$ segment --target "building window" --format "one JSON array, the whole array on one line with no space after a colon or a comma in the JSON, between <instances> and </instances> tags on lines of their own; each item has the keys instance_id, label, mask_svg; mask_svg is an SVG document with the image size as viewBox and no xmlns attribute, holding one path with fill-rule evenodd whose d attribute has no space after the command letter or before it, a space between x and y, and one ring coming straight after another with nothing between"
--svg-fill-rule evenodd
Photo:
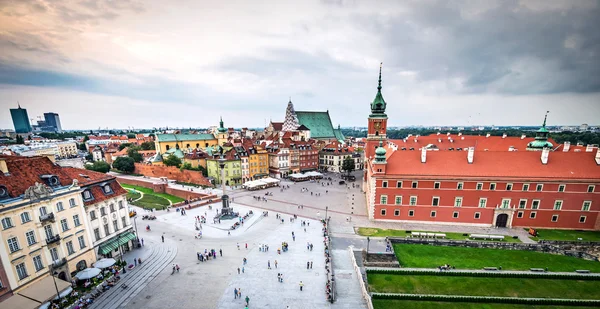
<instances>
[{"instance_id":1,"label":"building window","mask_svg":"<svg viewBox=\"0 0 600 309\"><path fill-rule=\"evenodd\" d=\"M387 181L383 181L382 183L382 187L385 188L389 187L388 186L388 182Z\"/></svg>"},{"instance_id":2,"label":"building window","mask_svg":"<svg viewBox=\"0 0 600 309\"><path fill-rule=\"evenodd\" d=\"M381 216L386 216L386 209L381 209Z\"/></svg>"},{"instance_id":3,"label":"building window","mask_svg":"<svg viewBox=\"0 0 600 309\"><path fill-rule=\"evenodd\" d=\"M536 189L537 192L541 192L543 189L543 184L537 184Z\"/></svg>"},{"instance_id":4,"label":"building window","mask_svg":"<svg viewBox=\"0 0 600 309\"><path fill-rule=\"evenodd\" d=\"M501 208L507 209L505 208L510 208L510 205L511 199L502 199L501 206Z\"/></svg>"},{"instance_id":5,"label":"building window","mask_svg":"<svg viewBox=\"0 0 600 309\"><path fill-rule=\"evenodd\" d=\"M527 200L525 199L521 199L519 202L519 209L526 209Z\"/></svg>"},{"instance_id":6,"label":"building window","mask_svg":"<svg viewBox=\"0 0 600 309\"><path fill-rule=\"evenodd\" d=\"M69 230L67 219L61 219L61 221L60 221L63 232Z\"/></svg>"},{"instance_id":7,"label":"building window","mask_svg":"<svg viewBox=\"0 0 600 309\"><path fill-rule=\"evenodd\" d=\"M70 198L69 201L70 207L72 208L77 206L76 203L75 199L74 198Z\"/></svg>"},{"instance_id":8,"label":"building window","mask_svg":"<svg viewBox=\"0 0 600 309\"><path fill-rule=\"evenodd\" d=\"M494 183L490 183L490 190L492 191L496 189L496 184Z\"/></svg>"},{"instance_id":9,"label":"building window","mask_svg":"<svg viewBox=\"0 0 600 309\"><path fill-rule=\"evenodd\" d=\"M110 210L111 213L115 212L115 209L114 204L110 204L109 206Z\"/></svg>"},{"instance_id":10,"label":"building window","mask_svg":"<svg viewBox=\"0 0 600 309\"><path fill-rule=\"evenodd\" d=\"M3 229L8 229L13 227L14 226L10 217L6 217L1 220L1 221Z\"/></svg>"},{"instance_id":11,"label":"building window","mask_svg":"<svg viewBox=\"0 0 600 309\"><path fill-rule=\"evenodd\" d=\"M579 221L579 223L585 223L586 221L586 216L580 216Z\"/></svg>"},{"instance_id":12,"label":"building window","mask_svg":"<svg viewBox=\"0 0 600 309\"><path fill-rule=\"evenodd\" d=\"M430 216L430 217L435 218L436 216L436 211L431 211Z\"/></svg>"},{"instance_id":13,"label":"building window","mask_svg":"<svg viewBox=\"0 0 600 309\"><path fill-rule=\"evenodd\" d=\"M591 207L591 201L584 201L582 205L582 211L589 211Z\"/></svg>"},{"instance_id":14,"label":"building window","mask_svg":"<svg viewBox=\"0 0 600 309\"><path fill-rule=\"evenodd\" d=\"M23 225L24 224L30 221L31 221L30 215L29 212L24 212L20 215L21 219Z\"/></svg>"},{"instance_id":15,"label":"building window","mask_svg":"<svg viewBox=\"0 0 600 309\"><path fill-rule=\"evenodd\" d=\"M25 234L29 246L36 244L37 242L36 240L34 231L29 231Z\"/></svg>"},{"instance_id":16,"label":"building window","mask_svg":"<svg viewBox=\"0 0 600 309\"><path fill-rule=\"evenodd\" d=\"M410 206L416 206L417 204L417 197L415 196L411 196L410 199Z\"/></svg>"},{"instance_id":17,"label":"building window","mask_svg":"<svg viewBox=\"0 0 600 309\"><path fill-rule=\"evenodd\" d=\"M74 250L72 241L68 241L66 244L67 249L68 253L68 255L71 255L75 253L75 250Z\"/></svg>"},{"instance_id":18,"label":"building window","mask_svg":"<svg viewBox=\"0 0 600 309\"><path fill-rule=\"evenodd\" d=\"M432 206L439 206L439 202L440 198L438 197L433 197L432 200Z\"/></svg>"},{"instance_id":19,"label":"building window","mask_svg":"<svg viewBox=\"0 0 600 309\"><path fill-rule=\"evenodd\" d=\"M386 195L382 195L381 197L380 195L380 204L387 204L387 197Z\"/></svg>"},{"instance_id":20,"label":"building window","mask_svg":"<svg viewBox=\"0 0 600 309\"><path fill-rule=\"evenodd\" d=\"M513 186L514 185L510 183L506 185L506 191L512 191Z\"/></svg>"},{"instance_id":21,"label":"building window","mask_svg":"<svg viewBox=\"0 0 600 309\"><path fill-rule=\"evenodd\" d=\"M49 249L52 261L58 261L59 259L58 252L56 247Z\"/></svg>"},{"instance_id":22,"label":"building window","mask_svg":"<svg viewBox=\"0 0 600 309\"><path fill-rule=\"evenodd\" d=\"M43 207L40 207L39 212L40 212L40 216L45 216L47 213L47 208L45 206L41 206Z\"/></svg>"},{"instance_id":23,"label":"building window","mask_svg":"<svg viewBox=\"0 0 600 309\"><path fill-rule=\"evenodd\" d=\"M530 214L530 218L533 219L537 218L536 217L536 212L531 212Z\"/></svg>"},{"instance_id":24,"label":"building window","mask_svg":"<svg viewBox=\"0 0 600 309\"><path fill-rule=\"evenodd\" d=\"M91 210L93 211L90 211L90 216L91 220L96 220L97 218L95 211Z\"/></svg>"},{"instance_id":25,"label":"building window","mask_svg":"<svg viewBox=\"0 0 600 309\"><path fill-rule=\"evenodd\" d=\"M395 204L397 205L401 205L402 203L402 196L395 196Z\"/></svg>"},{"instance_id":26,"label":"building window","mask_svg":"<svg viewBox=\"0 0 600 309\"><path fill-rule=\"evenodd\" d=\"M418 186L418 182L417 181L413 181L412 184L412 188L417 188Z\"/></svg>"},{"instance_id":27,"label":"building window","mask_svg":"<svg viewBox=\"0 0 600 309\"><path fill-rule=\"evenodd\" d=\"M118 229L118 220L113 220L113 227L115 232L118 231L119 227Z\"/></svg>"},{"instance_id":28,"label":"building window","mask_svg":"<svg viewBox=\"0 0 600 309\"><path fill-rule=\"evenodd\" d=\"M108 224L104 224L104 230L105 236L106 236L110 235L109 226Z\"/></svg>"},{"instance_id":29,"label":"building window","mask_svg":"<svg viewBox=\"0 0 600 309\"><path fill-rule=\"evenodd\" d=\"M459 218L459 212L455 212L457 211L453 212L453 218Z\"/></svg>"},{"instance_id":30,"label":"building window","mask_svg":"<svg viewBox=\"0 0 600 309\"><path fill-rule=\"evenodd\" d=\"M533 200L532 203L532 210L536 210L539 209L540 204L540 200Z\"/></svg>"},{"instance_id":31,"label":"building window","mask_svg":"<svg viewBox=\"0 0 600 309\"><path fill-rule=\"evenodd\" d=\"M434 189L440 189L441 184L439 183L441 182L434 182Z\"/></svg>"},{"instance_id":32,"label":"building window","mask_svg":"<svg viewBox=\"0 0 600 309\"><path fill-rule=\"evenodd\" d=\"M483 183L477 183L476 188L476 190L482 190L483 186Z\"/></svg>"},{"instance_id":33,"label":"building window","mask_svg":"<svg viewBox=\"0 0 600 309\"><path fill-rule=\"evenodd\" d=\"M112 189L111 189L110 185L106 184L105 186L104 184L103 190L105 194L110 194L112 193Z\"/></svg>"},{"instance_id":34,"label":"building window","mask_svg":"<svg viewBox=\"0 0 600 309\"><path fill-rule=\"evenodd\" d=\"M553 222L557 222L559 217L558 215L552 215L551 220Z\"/></svg>"},{"instance_id":35,"label":"building window","mask_svg":"<svg viewBox=\"0 0 600 309\"><path fill-rule=\"evenodd\" d=\"M565 192L566 185L559 185L558 190L558 192Z\"/></svg>"},{"instance_id":36,"label":"building window","mask_svg":"<svg viewBox=\"0 0 600 309\"><path fill-rule=\"evenodd\" d=\"M402 188L402 181L398 181L397 184L397 188Z\"/></svg>"},{"instance_id":37,"label":"building window","mask_svg":"<svg viewBox=\"0 0 600 309\"><path fill-rule=\"evenodd\" d=\"M56 204L57 212L59 212L64 210L63 203L61 202L59 202Z\"/></svg>"},{"instance_id":38,"label":"building window","mask_svg":"<svg viewBox=\"0 0 600 309\"><path fill-rule=\"evenodd\" d=\"M487 203L487 198L480 198L479 203L479 208L485 208Z\"/></svg>"},{"instance_id":39,"label":"building window","mask_svg":"<svg viewBox=\"0 0 600 309\"><path fill-rule=\"evenodd\" d=\"M517 218L523 218L523 213L524 215L523 211L519 211L517 214Z\"/></svg>"},{"instance_id":40,"label":"building window","mask_svg":"<svg viewBox=\"0 0 600 309\"><path fill-rule=\"evenodd\" d=\"M79 215L75 215L73 216L74 226L77 227L81 225L79 218Z\"/></svg>"},{"instance_id":41,"label":"building window","mask_svg":"<svg viewBox=\"0 0 600 309\"><path fill-rule=\"evenodd\" d=\"M84 237L83 235L78 237L78 241L79 243L80 249L84 249L86 246Z\"/></svg>"},{"instance_id":42,"label":"building window","mask_svg":"<svg viewBox=\"0 0 600 309\"><path fill-rule=\"evenodd\" d=\"M411 217L415 216L414 215L414 210L409 210L408 216Z\"/></svg>"},{"instance_id":43,"label":"building window","mask_svg":"<svg viewBox=\"0 0 600 309\"><path fill-rule=\"evenodd\" d=\"M89 190L85 190L83 193L83 196L84 200L91 200L92 198L91 192Z\"/></svg>"},{"instance_id":44,"label":"building window","mask_svg":"<svg viewBox=\"0 0 600 309\"><path fill-rule=\"evenodd\" d=\"M95 240L97 241L100 240L101 237L100 234L99 228L95 228L94 231Z\"/></svg>"},{"instance_id":45,"label":"building window","mask_svg":"<svg viewBox=\"0 0 600 309\"><path fill-rule=\"evenodd\" d=\"M101 216L105 216L106 215L106 211L104 207L101 207L100 210Z\"/></svg>"},{"instance_id":46,"label":"building window","mask_svg":"<svg viewBox=\"0 0 600 309\"><path fill-rule=\"evenodd\" d=\"M589 185L587 191L589 193L593 193L595 190L595 186L593 185Z\"/></svg>"},{"instance_id":47,"label":"building window","mask_svg":"<svg viewBox=\"0 0 600 309\"><path fill-rule=\"evenodd\" d=\"M118 203L119 209L123 209L124 207L123 201L118 201Z\"/></svg>"},{"instance_id":48,"label":"building window","mask_svg":"<svg viewBox=\"0 0 600 309\"><path fill-rule=\"evenodd\" d=\"M463 198L461 197L456 197L455 200L454 207L461 207L462 205Z\"/></svg>"},{"instance_id":49,"label":"building window","mask_svg":"<svg viewBox=\"0 0 600 309\"><path fill-rule=\"evenodd\" d=\"M475 212L474 215L474 219L480 219L480 212Z\"/></svg>"},{"instance_id":50,"label":"building window","mask_svg":"<svg viewBox=\"0 0 600 309\"><path fill-rule=\"evenodd\" d=\"M552 209L557 210L561 210L563 202L562 200L556 200L554 206L554 208Z\"/></svg>"},{"instance_id":51,"label":"building window","mask_svg":"<svg viewBox=\"0 0 600 309\"><path fill-rule=\"evenodd\" d=\"M9 238L7 241L9 248L10 252L13 253L19 250L20 250L17 237L11 237L13 238Z\"/></svg>"},{"instance_id":52,"label":"building window","mask_svg":"<svg viewBox=\"0 0 600 309\"><path fill-rule=\"evenodd\" d=\"M126 217L124 216L121 218L122 222L122 226L125 227L127 226L126 219Z\"/></svg>"},{"instance_id":53,"label":"building window","mask_svg":"<svg viewBox=\"0 0 600 309\"><path fill-rule=\"evenodd\" d=\"M55 236L52 229L52 225L47 225L45 226L44 227L44 228L47 240L48 239L53 238Z\"/></svg>"},{"instance_id":54,"label":"building window","mask_svg":"<svg viewBox=\"0 0 600 309\"><path fill-rule=\"evenodd\" d=\"M400 214L400 210L399 209L395 209L394 212L394 216L399 216Z\"/></svg>"},{"instance_id":55,"label":"building window","mask_svg":"<svg viewBox=\"0 0 600 309\"><path fill-rule=\"evenodd\" d=\"M523 191L529 191L529 184L523 184L522 192Z\"/></svg>"},{"instance_id":56,"label":"building window","mask_svg":"<svg viewBox=\"0 0 600 309\"><path fill-rule=\"evenodd\" d=\"M16 269L18 276L19 280L23 280L24 279L28 276L25 264L23 263L19 263L21 264L16 265Z\"/></svg>"},{"instance_id":57,"label":"building window","mask_svg":"<svg viewBox=\"0 0 600 309\"><path fill-rule=\"evenodd\" d=\"M42 270L44 268L41 257L42 256L38 255L34 257L33 256L33 261L36 272L38 272Z\"/></svg>"},{"instance_id":58,"label":"building window","mask_svg":"<svg viewBox=\"0 0 600 309\"><path fill-rule=\"evenodd\" d=\"M457 183L457 190L462 190L464 185L462 182L458 182L460 183Z\"/></svg>"}]
</instances>

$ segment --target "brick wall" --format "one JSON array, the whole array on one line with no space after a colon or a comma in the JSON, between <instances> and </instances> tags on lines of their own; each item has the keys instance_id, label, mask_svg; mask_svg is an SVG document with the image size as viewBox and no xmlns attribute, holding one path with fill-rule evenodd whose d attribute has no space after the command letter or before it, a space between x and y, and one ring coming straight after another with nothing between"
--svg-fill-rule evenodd
<instances>
[{"instance_id":1,"label":"brick wall","mask_svg":"<svg viewBox=\"0 0 600 309\"><path fill-rule=\"evenodd\" d=\"M207 178L203 176L201 172L197 171L181 170L175 167L159 166L148 165L136 163L135 166L135 173L150 177L164 177L181 182L191 183L199 185L213 187L213 186Z\"/></svg>"},{"instance_id":2,"label":"brick wall","mask_svg":"<svg viewBox=\"0 0 600 309\"><path fill-rule=\"evenodd\" d=\"M119 177L117 176L118 182L127 184L139 186L151 189L155 192L160 193L165 193L189 200L206 200L210 199L214 200L218 199L217 195L212 194L212 195L205 194L174 188L169 187L164 183L159 183L148 181Z\"/></svg>"}]
</instances>

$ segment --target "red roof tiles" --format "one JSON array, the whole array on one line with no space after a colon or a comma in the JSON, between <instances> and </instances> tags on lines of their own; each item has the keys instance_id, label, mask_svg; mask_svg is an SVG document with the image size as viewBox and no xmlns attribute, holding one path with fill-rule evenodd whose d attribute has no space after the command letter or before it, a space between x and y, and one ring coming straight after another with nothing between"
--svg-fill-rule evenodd
<instances>
[{"instance_id":1,"label":"red roof tiles","mask_svg":"<svg viewBox=\"0 0 600 309\"><path fill-rule=\"evenodd\" d=\"M415 137L417 136L406 137L406 143L403 139L389 141L395 144L400 148L404 147L417 149L432 144L436 145L440 150L448 150L448 148L462 148L475 147L475 151L507 151L512 146L519 151L525 151L528 143L535 140L533 137L528 137L521 139L521 137L514 137L490 136L490 137L475 135L464 135L460 136L456 135L451 135L439 134L441 135L431 134L433 135ZM554 140L550 139L548 140L556 146L558 146Z\"/></svg>"}]
</instances>

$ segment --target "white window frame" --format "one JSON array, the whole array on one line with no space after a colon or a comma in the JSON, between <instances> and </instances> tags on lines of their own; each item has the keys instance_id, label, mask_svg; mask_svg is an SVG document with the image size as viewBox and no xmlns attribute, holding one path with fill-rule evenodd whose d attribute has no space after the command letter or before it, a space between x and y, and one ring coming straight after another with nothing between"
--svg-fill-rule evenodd
<instances>
[{"instance_id":1,"label":"white window frame","mask_svg":"<svg viewBox=\"0 0 600 309\"><path fill-rule=\"evenodd\" d=\"M523 211L519 211L518 213L517 211L517 218L523 218L524 212Z\"/></svg>"},{"instance_id":2,"label":"white window frame","mask_svg":"<svg viewBox=\"0 0 600 309\"><path fill-rule=\"evenodd\" d=\"M57 212L60 212L64 210L64 207L62 201L60 201L56 203L56 206Z\"/></svg>"},{"instance_id":3,"label":"white window frame","mask_svg":"<svg viewBox=\"0 0 600 309\"><path fill-rule=\"evenodd\" d=\"M585 223L587 218L587 216L580 216L579 221L579 223Z\"/></svg>"},{"instance_id":4,"label":"white window frame","mask_svg":"<svg viewBox=\"0 0 600 309\"><path fill-rule=\"evenodd\" d=\"M22 224L23 224L27 223L31 221L31 217L29 213L29 212L26 211L26 212L21 213L20 217L21 219Z\"/></svg>"},{"instance_id":5,"label":"white window frame","mask_svg":"<svg viewBox=\"0 0 600 309\"><path fill-rule=\"evenodd\" d=\"M433 218L435 218L437 214L437 211L431 211L430 213L430 217Z\"/></svg>"},{"instance_id":6,"label":"white window frame","mask_svg":"<svg viewBox=\"0 0 600 309\"><path fill-rule=\"evenodd\" d=\"M402 181L397 181L397 185L396 188L402 188L403 184Z\"/></svg>"},{"instance_id":7,"label":"white window frame","mask_svg":"<svg viewBox=\"0 0 600 309\"><path fill-rule=\"evenodd\" d=\"M583 201L582 206L582 211L589 211L591 209L592 201L586 200L587 201ZM587 210L586 207L586 203L587 205Z\"/></svg>"},{"instance_id":8,"label":"white window frame","mask_svg":"<svg viewBox=\"0 0 600 309\"><path fill-rule=\"evenodd\" d=\"M410 217L414 217L414 210L409 210L408 215Z\"/></svg>"},{"instance_id":9,"label":"white window frame","mask_svg":"<svg viewBox=\"0 0 600 309\"><path fill-rule=\"evenodd\" d=\"M17 273L17 276L19 280L23 280L28 277L29 277L29 273L28 275L27 270L25 263L24 262L16 265L15 264L15 269Z\"/></svg>"},{"instance_id":10,"label":"white window frame","mask_svg":"<svg viewBox=\"0 0 600 309\"><path fill-rule=\"evenodd\" d=\"M559 215L557 214L553 214L551 217L551 222L558 222L559 218Z\"/></svg>"},{"instance_id":11,"label":"white window frame","mask_svg":"<svg viewBox=\"0 0 600 309\"><path fill-rule=\"evenodd\" d=\"M76 198L70 198L69 200L69 204L71 208L76 207L77 205L75 199Z\"/></svg>"},{"instance_id":12,"label":"white window frame","mask_svg":"<svg viewBox=\"0 0 600 309\"><path fill-rule=\"evenodd\" d=\"M519 207L517 208L522 209L527 209L527 204L528 200L526 199L520 199L519 202ZM523 206L521 205L524 204ZM525 203L522 203L523 202Z\"/></svg>"},{"instance_id":13,"label":"white window frame","mask_svg":"<svg viewBox=\"0 0 600 309\"><path fill-rule=\"evenodd\" d=\"M487 206L487 198L481 198L479 199L478 208L486 208ZM483 203L483 207L482 205Z\"/></svg>"},{"instance_id":14,"label":"white window frame","mask_svg":"<svg viewBox=\"0 0 600 309\"><path fill-rule=\"evenodd\" d=\"M35 231L31 230L29 232L28 230L25 234L28 245L29 246L31 246L37 244L37 241L35 235Z\"/></svg>"},{"instance_id":15,"label":"white window frame","mask_svg":"<svg viewBox=\"0 0 600 309\"><path fill-rule=\"evenodd\" d=\"M474 215L474 219L478 219L477 220L481 218L481 213L479 212L475 212Z\"/></svg>"},{"instance_id":16,"label":"white window frame","mask_svg":"<svg viewBox=\"0 0 600 309\"><path fill-rule=\"evenodd\" d=\"M503 198L501 202L501 207L499 208L506 209L510 209L510 207L511 199L507 198Z\"/></svg>"},{"instance_id":17,"label":"white window frame","mask_svg":"<svg viewBox=\"0 0 600 309\"><path fill-rule=\"evenodd\" d=\"M537 184L536 187L536 192L543 192L543 189L544 185L542 184ZM538 189L539 187L539 191Z\"/></svg>"},{"instance_id":18,"label":"white window frame","mask_svg":"<svg viewBox=\"0 0 600 309\"><path fill-rule=\"evenodd\" d=\"M394 209L394 216L400 216L400 209Z\"/></svg>"},{"instance_id":19,"label":"white window frame","mask_svg":"<svg viewBox=\"0 0 600 309\"><path fill-rule=\"evenodd\" d=\"M70 255L74 254L76 252L73 245L72 241L67 241L65 245L67 249L67 254Z\"/></svg>"},{"instance_id":20,"label":"white window frame","mask_svg":"<svg viewBox=\"0 0 600 309\"><path fill-rule=\"evenodd\" d=\"M395 195L395 205L402 205L402 197L401 195L397 195L396 197Z\"/></svg>"},{"instance_id":21,"label":"white window frame","mask_svg":"<svg viewBox=\"0 0 600 309\"><path fill-rule=\"evenodd\" d=\"M14 227L14 223L13 225L11 217L5 217L0 220L2 224L2 226L4 230Z\"/></svg>"},{"instance_id":22,"label":"white window frame","mask_svg":"<svg viewBox=\"0 0 600 309\"><path fill-rule=\"evenodd\" d=\"M563 205L563 200L555 200L555 202L553 206L553 210L561 210Z\"/></svg>"},{"instance_id":23,"label":"white window frame","mask_svg":"<svg viewBox=\"0 0 600 309\"><path fill-rule=\"evenodd\" d=\"M432 198L432 206L436 207L440 205L440 198L439 196L435 196L433 197ZM437 206L435 202L435 201L437 198Z\"/></svg>"},{"instance_id":24,"label":"white window frame","mask_svg":"<svg viewBox=\"0 0 600 309\"><path fill-rule=\"evenodd\" d=\"M523 183L522 191L526 191L525 192L529 191L530 185L529 183L525 183L524 185Z\"/></svg>"},{"instance_id":25,"label":"white window frame","mask_svg":"<svg viewBox=\"0 0 600 309\"><path fill-rule=\"evenodd\" d=\"M587 193L591 193L595 192L595 185L588 185Z\"/></svg>"},{"instance_id":26,"label":"white window frame","mask_svg":"<svg viewBox=\"0 0 600 309\"><path fill-rule=\"evenodd\" d=\"M490 183L490 185L489 190L491 191L495 191L497 187L496 183Z\"/></svg>"},{"instance_id":27,"label":"white window frame","mask_svg":"<svg viewBox=\"0 0 600 309\"><path fill-rule=\"evenodd\" d=\"M506 186L506 191L512 191L514 187L513 183L507 183Z\"/></svg>"},{"instance_id":28,"label":"white window frame","mask_svg":"<svg viewBox=\"0 0 600 309\"><path fill-rule=\"evenodd\" d=\"M417 196L410 196L409 205L412 206L416 206L418 204L418 200ZM413 200L414 198L414 202L413 204Z\"/></svg>"},{"instance_id":29,"label":"white window frame","mask_svg":"<svg viewBox=\"0 0 600 309\"><path fill-rule=\"evenodd\" d=\"M567 191L566 190L566 184L559 184L558 188L558 192L563 192ZM561 187L562 187L562 191L561 191Z\"/></svg>"},{"instance_id":30,"label":"white window frame","mask_svg":"<svg viewBox=\"0 0 600 309\"><path fill-rule=\"evenodd\" d=\"M387 213L385 208L382 208L380 212L381 216L386 216Z\"/></svg>"},{"instance_id":31,"label":"white window frame","mask_svg":"<svg viewBox=\"0 0 600 309\"><path fill-rule=\"evenodd\" d=\"M69 230L68 222L66 218L62 218L60 222L63 233L64 232L68 230Z\"/></svg>"},{"instance_id":32,"label":"white window frame","mask_svg":"<svg viewBox=\"0 0 600 309\"><path fill-rule=\"evenodd\" d=\"M13 253L18 251L21 249L17 237L12 237L7 239L7 243L9 248L10 253Z\"/></svg>"},{"instance_id":33,"label":"white window frame","mask_svg":"<svg viewBox=\"0 0 600 309\"><path fill-rule=\"evenodd\" d=\"M536 216L537 212L533 211L530 213L530 214L529 218L532 219L536 219L537 215Z\"/></svg>"},{"instance_id":34,"label":"white window frame","mask_svg":"<svg viewBox=\"0 0 600 309\"><path fill-rule=\"evenodd\" d=\"M454 207L462 207L463 199L463 197L455 197L455 200Z\"/></svg>"},{"instance_id":35,"label":"white window frame","mask_svg":"<svg viewBox=\"0 0 600 309\"><path fill-rule=\"evenodd\" d=\"M81 224L79 217L79 215L73 215L73 220L75 228L76 227L80 226Z\"/></svg>"},{"instance_id":36,"label":"white window frame","mask_svg":"<svg viewBox=\"0 0 600 309\"><path fill-rule=\"evenodd\" d=\"M417 189L418 187L418 181L413 181L411 185L412 190L413 189Z\"/></svg>"},{"instance_id":37,"label":"white window frame","mask_svg":"<svg viewBox=\"0 0 600 309\"><path fill-rule=\"evenodd\" d=\"M533 210L537 210L539 209L541 204L541 200L537 199L533 199L535 200L532 200L532 204L531 209ZM537 207L536 205L537 202Z\"/></svg>"},{"instance_id":38,"label":"white window frame","mask_svg":"<svg viewBox=\"0 0 600 309\"><path fill-rule=\"evenodd\" d=\"M464 188L464 182L458 182L457 185L457 190L463 190Z\"/></svg>"},{"instance_id":39,"label":"white window frame","mask_svg":"<svg viewBox=\"0 0 600 309\"><path fill-rule=\"evenodd\" d=\"M481 182L480 182L476 184L476 190L479 191L483 190L483 185L485 185Z\"/></svg>"},{"instance_id":40,"label":"white window frame","mask_svg":"<svg viewBox=\"0 0 600 309\"><path fill-rule=\"evenodd\" d=\"M387 205L387 195L381 195L380 198L380 204L385 205Z\"/></svg>"},{"instance_id":41,"label":"white window frame","mask_svg":"<svg viewBox=\"0 0 600 309\"><path fill-rule=\"evenodd\" d=\"M382 188L388 188L388 181L382 181Z\"/></svg>"},{"instance_id":42,"label":"white window frame","mask_svg":"<svg viewBox=\"0 0 600 309\"><path fill-rule=\"evenodd\" d=\"M78 237L78 241L79 243L80 249L84 249L86 246L85 241L85 237L82 235Z\"/></svg>"},{"instance_id":43,"label":"white window frame","mask_svg":"<svg viewBox=\"0 0 600 309\"><path fill-rule=\"evenodd\" d=\"M34 267L36 270L36 272L38 272L44 269L43 261L42 260L41 255L37 255L32 258L32 259L34 266Z\"/></svg>"},{"instance_id":44,"label":"white window frame","mask_svg":"<svg viewBox=\"0 0 600 309\"><path fill-rule=\"evenodd\" d=\"M434 189L440 189L441 187L441 182L434 182Z\"/></svg>"},{"instance_id":45,"label":"white window frame","mask_svg":"<svg viewBox=\"0 0 600 309\"><path fill-rule=\"evenodd\" d=\"M459 218L459 213L458 211L454 211L452 215L452 218L456 219Z\"/></svg>"}]
</instances>

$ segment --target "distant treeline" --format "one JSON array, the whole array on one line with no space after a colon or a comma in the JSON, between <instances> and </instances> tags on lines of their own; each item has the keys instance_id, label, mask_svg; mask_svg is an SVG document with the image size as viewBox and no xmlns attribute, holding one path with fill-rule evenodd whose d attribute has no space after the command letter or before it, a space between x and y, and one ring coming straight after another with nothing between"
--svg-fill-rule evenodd
<instances>
[{"instance_id":1,"label":"distant treeline","mask_svg":"<svg viewBox=\"0 0 600 309\"><path fill-rule=\"evenodd\" d=\"M423 136L437 133L438 132L456 134L460 132L464 135L484 135L489 134L493 136L501 136L505 133L509 136L515 136L520 137L523 133L528 137L534 137L536 132L511 129L505 130L481 131L441 131L430 129L407 128L409 129L389 130L387 132L387 137L391 139L402 139L406 137L410 134ZM569 141L574 145L578 143L589 144L600 144L600 133L586 132L576 132L565 131L558 133L550 133L550 137L558 143L564 143L565 141ZM360 131L349 129L342 129L342 133L347 137L366 137L367 133L366 131Z\"/></svg>"}]
</instances>

